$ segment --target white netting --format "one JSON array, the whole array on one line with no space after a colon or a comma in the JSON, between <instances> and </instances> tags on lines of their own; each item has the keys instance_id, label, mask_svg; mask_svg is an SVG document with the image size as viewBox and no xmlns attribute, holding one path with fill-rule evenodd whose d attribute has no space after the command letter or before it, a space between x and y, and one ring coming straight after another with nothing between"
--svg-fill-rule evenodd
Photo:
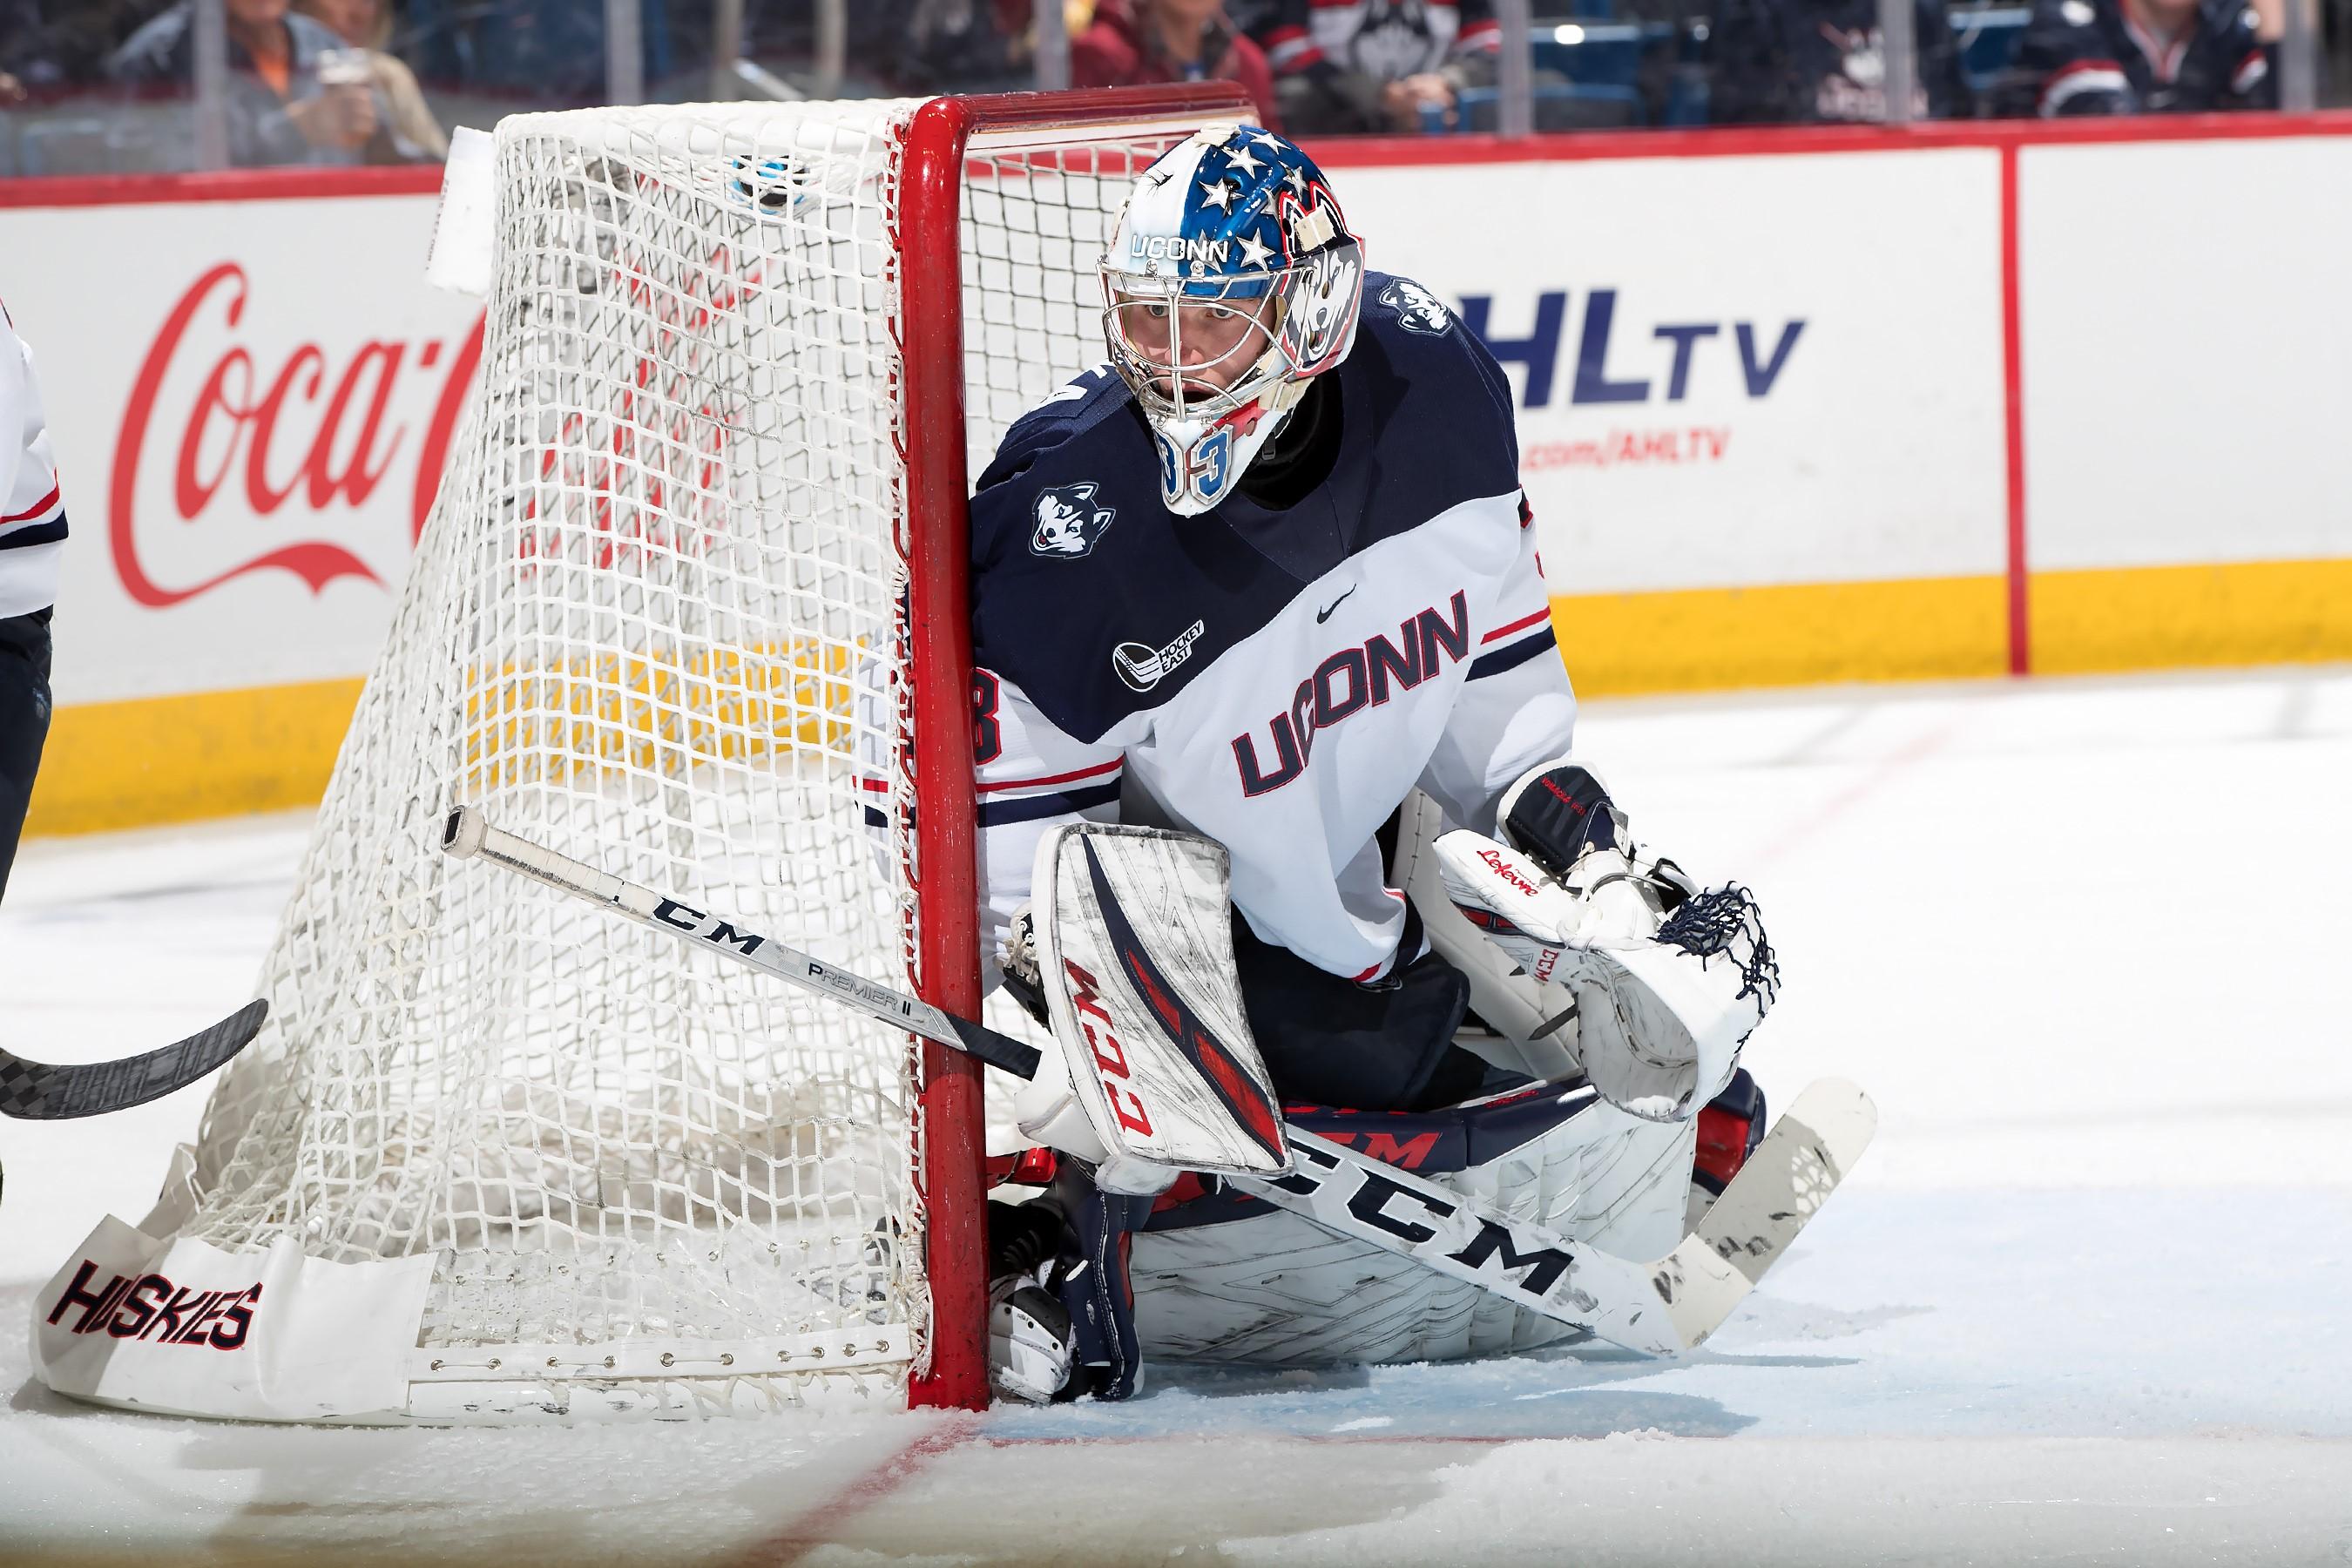
<instances>
[{"instance_id":1,"label":"white netting","mask_svg":"<svg viewBox=\"0 0 2352 1568\"><path fill-rule=\"evenodd\" d=\"M751 1380L772 1400L853 1363L858 1386L895 1392L925 1349L924 1233L912 1159L917 1064L905 1037L485 865L445 859L434 835L452 802L479 804L494 823L887 982L900 982L914 909L896 855L877 849L866 808L904 821L908 771L885 760L889 793L861 791L859 762L896 757L905 706L873 695L898 691L901 446L944 433L899 430L891 216L908 103L670 107L515 117L499 129L499 237L477 402L338 766L261 986L273 1015L207 1109L184 1233L236 1250L289 1237L328 1260L437 1254L418 1364L491 1379L562 1363L659 1376ZM975 142L963 205L969 442L975 475L1011 419L1100 355L1094 267L1133 169L1173 137L1132 125L1058 132L1059 152Z\"/></svg>"}]
</instances>

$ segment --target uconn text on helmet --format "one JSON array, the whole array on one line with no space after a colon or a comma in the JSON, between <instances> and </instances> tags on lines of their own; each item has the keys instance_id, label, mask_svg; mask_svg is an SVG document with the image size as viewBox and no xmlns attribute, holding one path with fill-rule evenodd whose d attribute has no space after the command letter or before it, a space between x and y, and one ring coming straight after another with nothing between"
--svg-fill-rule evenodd
<instances>
[{"instance_id":1,"label":"uconn text on helmet","mask_svg":"<svg viewBox=\"0 0 2352 1568\"><path fill-rule=\"evenodd\" d=\"M1297 147L1258 127L1229 124L1208 127L1164 154L1137 179L1101 265L1105 293L1105 336L1111 364L1134 393L1155 437L1164 503L1178 515L1198 515L1223 501L1318 375L1340 364L1354 342L1364 278L1363 255L1320 171Z\"/></svg>"}]
</instances>

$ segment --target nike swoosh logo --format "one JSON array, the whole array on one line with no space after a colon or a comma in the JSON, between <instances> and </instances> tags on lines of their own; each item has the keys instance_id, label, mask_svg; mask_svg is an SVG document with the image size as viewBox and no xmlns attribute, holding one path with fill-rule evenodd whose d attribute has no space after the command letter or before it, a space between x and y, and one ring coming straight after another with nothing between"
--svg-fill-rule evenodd
<instances>
[{"instance_id":1,"label":"nike swoosh logo","mask_svg":"<svg viewBox=\"0 0 2352 1568\"><path fill-rule=\"evenodd\" d=\"M1327 621L1340 605L1357 590L1352 586L1330 605L1318 611L1316 616L1317 624L1320 625Z\"/></svg>"}]
</instances>

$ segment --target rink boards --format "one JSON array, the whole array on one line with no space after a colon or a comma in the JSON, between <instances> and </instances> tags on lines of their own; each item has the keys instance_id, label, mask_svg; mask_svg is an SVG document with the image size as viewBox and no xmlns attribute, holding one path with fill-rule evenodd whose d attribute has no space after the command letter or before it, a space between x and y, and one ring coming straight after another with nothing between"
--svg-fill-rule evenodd
<instances>
[{"instance_id":1,"label":"rink boards","mask_svg":"<svg viewBox=\"0 0 2352 1568\"><path fill-rule=\"evenodd\" d=\"M2091 125L1648 133L1508 143L1475 136L1325 145L1321 154L1375 268L1417 278L1496 351L1517 394L1523 479L1540 522L1565 658L1588 694L2352 658L2352 525L2337 434L2352 423L2352 324L2338 283L2352 229L2352 115ZM315 801L436 488L479 351L478 307L422 283L437 170L0 184L11 262L5 300L38 358L73 529L57 626L57 715L30 830L85 831Z\"/></svg>"}]
</instances>

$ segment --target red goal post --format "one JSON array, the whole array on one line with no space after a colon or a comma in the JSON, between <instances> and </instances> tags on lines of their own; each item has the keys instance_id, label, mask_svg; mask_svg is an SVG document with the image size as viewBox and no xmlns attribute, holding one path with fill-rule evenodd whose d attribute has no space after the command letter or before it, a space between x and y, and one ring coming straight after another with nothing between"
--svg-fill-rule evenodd
<instances>
[{"instance_id":1,"label":"red goal post","mask_svg":"<svg viewBox=\"0 0 2352 1568\"><path fill-rule=\"evenodd\" d=\"M919 796L970 799L973 765L968 709L972 670L967 584L970 478L964 441L922 434L963 431L966 420L961 226L969 148L994 138L1014 138L1050 152L1054 137L1106 126L1252 117L1251 101L1232 83L940 98L917 110L907 133L897 250L903 290L908 507L911 655L916 689L928 694L935 722L918 723L914 762ZM930 1373L909 1380L909 1404L981 1408L988 1402L982 1067L972 1059L924 1042L924 1162L934 1234L931 1266L934 1345ZM975 821L971 811L924 813L917 829L923 910L919 994L935 1005L971 1017L981 1008Z\"/></svg>"}]
</instances>

